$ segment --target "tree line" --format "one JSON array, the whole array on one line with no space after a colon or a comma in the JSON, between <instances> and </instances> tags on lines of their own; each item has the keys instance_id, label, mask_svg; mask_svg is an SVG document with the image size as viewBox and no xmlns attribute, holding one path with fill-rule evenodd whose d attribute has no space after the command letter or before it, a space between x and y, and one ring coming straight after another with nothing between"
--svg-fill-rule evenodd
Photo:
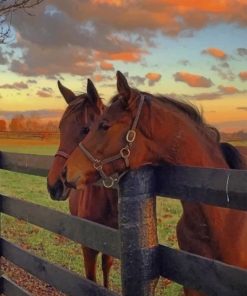
<instances>
[{"instance_id":1,"label":"tree line","mask_svg":"<svg viewBox=\"0 0 247 296\"><path fill-rule=\"evenodd\" d=\"M16 115L8 122L4 119L0 119L0 131L2 132L6 131L23 132L58 132L58 121L54 120L42 121L37 117L33 116L34 117L26 117L23 115Z\"/></svg>"}]
</instances>

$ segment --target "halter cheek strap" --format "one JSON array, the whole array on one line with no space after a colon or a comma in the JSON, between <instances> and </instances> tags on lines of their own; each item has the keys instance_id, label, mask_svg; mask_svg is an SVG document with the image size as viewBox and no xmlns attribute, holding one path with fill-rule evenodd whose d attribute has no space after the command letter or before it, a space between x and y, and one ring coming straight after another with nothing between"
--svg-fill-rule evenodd
<instances>
[{"instance_id":1,"label":"halter cheek strap","mask_svg":"<svg viewBox=\"0 0 247 296\"><path fill-rule=\"evenodd\" d=\"M123 159L125 163L126 168L130 167L129 166L129 159L131 152L131 148L136 138L136 129L140 116L143 105L145 98L145 97L142 93L140 100L135 119L134 120L131 127L128 131L126 135L125 139L127 143L124 147L120 149L119 153L111 157L100 160L94 157L88 150L80 141L79 146L79 147L86 156L92 163L94 168L98 171L100 175L103 180L103 185L107 188L111 188L114 184L118 182L121 177L125 172L119 176L107 176L104 171L103 169L103 165L107 164L119 159Z\"/></svg>"}]
</instances>

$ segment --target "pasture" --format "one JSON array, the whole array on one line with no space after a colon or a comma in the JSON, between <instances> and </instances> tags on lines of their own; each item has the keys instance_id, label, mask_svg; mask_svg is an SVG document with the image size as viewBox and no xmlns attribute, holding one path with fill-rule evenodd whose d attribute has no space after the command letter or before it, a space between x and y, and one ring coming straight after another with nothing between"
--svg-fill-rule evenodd
<instances>
[{"instance_id":1,"label":"pasture","mask_svg":"<svg viewBox=\"0 0 247 296\"><path fill-rule=\"evenodd\" d=\"M2 233L5 237L27 249L32 250L36 255L40 255L50 261L61 265L80 274L84 273L81 251L80 245L74 243L66 239L42 229L38 227L32 226L22 221L2 215L2 225L1 229ZM67 202L56 202L51 200L47 193L46 186L46 178L39 177L21 174L0 170L0 183L1 193L13 196L18 196L25 200L60 210L64 212L68 212L68 206ZM176 238L175 227L180 215L181 211L180 203L171 199L161 200L157 198L157 214L159 239L161 243L166 244L173 247L177 247ZM5 139L1 139L0 150L4 151L24 153L42 154L51 155L56 151L57 143L44 140ZM182 291L181 286L172 283L167 280L161 279L157 288L156 295L164 295L164 293L169 296L178 296L182 295ZM118 260L116 259L110 275L111 288L113 291L120 292L120 265ZM47 295L47 292L41 292L43 288L37 289L37 284L34 280L27 281L19 278L19 283L22 283L25 288L30 290L35 295ZM17 273L5 263L6 273L10 276ZM102 282L101 273L99 272L97 281ZM61 295L61 293L56 293L53 291L51 295ZM100 259L97 266L100 272Z\"/></svg>"}]
</instances>

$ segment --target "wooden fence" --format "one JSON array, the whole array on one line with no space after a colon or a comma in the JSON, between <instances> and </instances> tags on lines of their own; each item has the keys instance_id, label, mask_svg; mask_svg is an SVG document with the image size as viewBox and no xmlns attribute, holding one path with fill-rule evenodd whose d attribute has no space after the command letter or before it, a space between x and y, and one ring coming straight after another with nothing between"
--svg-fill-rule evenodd
<instances>
[{"instance_id":1,"label":"wooden fence","mask_svg":"<svg viewBox=\"0 0 247 296\"><path fill-rule=\"evenodd\" d=\"M207 295L242 296L247 296L247 270L225 264L220 262L158 244L156 231L155 200L156 195L198 202L247 211L247 171L239 170L211 169L171 166L159 167L146 166L129 172L121 181L119 187L119 230L112 229L89 221L11 197L0 195L0 208L1 212L33 224L66 237L84 245L121 259L122 292L124 296L148 296L154 295L154 287L159 276L167 278L187 287L203 292ZM112 292L65 269L36 256L1 237L0 242L1 256L21 267L38 278L48 283L68 295L117 295ZM52 158L48 156L39 156L9 153L1 153L0 158L0 168L8 170L46 177ZM3 274L0 278L0 291L6 295L31 295L15 284ZM226 191L226 184L230 174L230 181Z\"/></svg>"},{"instance_id":2,"label":"wooden fence","mask_svg":"<svg viewBox=\"0 0 247 296\"><path fill-rule=\"evenodd\" d=\"M49 139L59 139L60 134L58 133L60 132L42 131L0 131L0 138L7 139L19 139L17 140L24 139L28 139L32 140L36 139L40 140Z\"/></svg>"}]
</instances>

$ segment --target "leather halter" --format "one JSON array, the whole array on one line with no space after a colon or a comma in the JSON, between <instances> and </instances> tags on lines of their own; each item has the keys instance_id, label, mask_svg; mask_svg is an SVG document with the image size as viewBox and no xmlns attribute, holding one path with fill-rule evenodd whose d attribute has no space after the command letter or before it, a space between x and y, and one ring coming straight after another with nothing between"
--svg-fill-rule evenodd
<instances>
[{"instance_id":1,"label":"leather halter","mask_svg":"<svg viewBox=\"0 0 247 296\"><path fill-rule=\"evenodd\" d=\"M143 105L145 99L145 95L141 94L140 103L139 103L135 119L134 120L131 127L128 131L126 135L125 139L127 143L124 147L120 149L119 153L115 155L108 158L106 158L102 160L95 158L81 142L79 143L79 147L86 156L92 163L94 168L98 171L100 175L103 180L103 183L104 187L109 188L113 187L114 184L119 182L119 180L121 177L125 172L119 176L120 175L107 176L104 171L103 169L103 165L107 164L119 159L123 159L125 163L126 169L129 167L129 159L131 152L131 147L134 142L136 138L136 129L140 116Z\"/></svg>"}]
</instances>

